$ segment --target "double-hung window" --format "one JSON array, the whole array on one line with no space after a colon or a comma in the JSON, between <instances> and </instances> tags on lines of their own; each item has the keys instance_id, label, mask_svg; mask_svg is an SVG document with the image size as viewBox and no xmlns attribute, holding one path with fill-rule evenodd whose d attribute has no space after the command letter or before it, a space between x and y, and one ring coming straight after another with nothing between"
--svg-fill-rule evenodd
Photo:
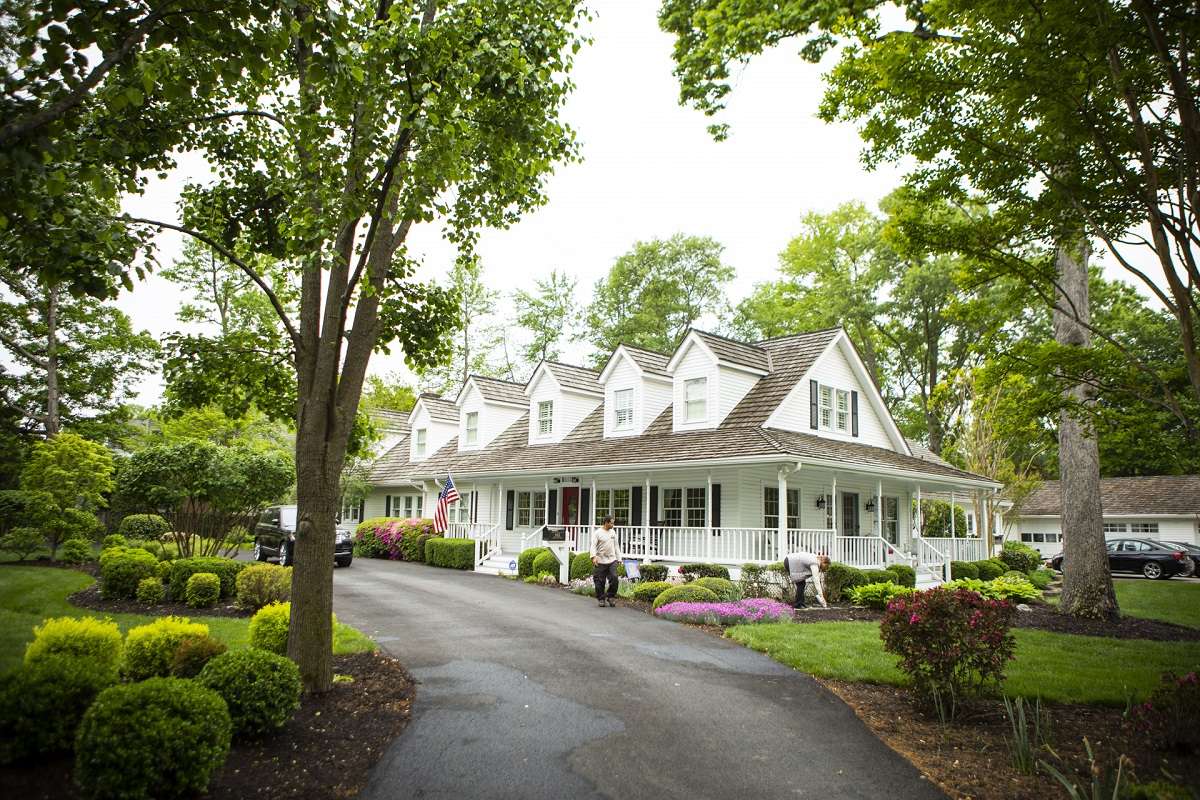
<instances>
[{"instance_id":1,"label":"double-hung window","mask_svg":"<svg viewBox=\"0 0 1200 800\"><path fill-rule=\"evenodd\" d=\"M470 523L472 514L471 501L473 497L473 493L469 491L465 491L460 494L460 499L454 503L450 504L448 508L449 511L448 518L449 522Z\"/></svg>"},{"instance_id":2,"label":"double-hung window","mask_svg":"<svg viewBox=\"0 0 1200 800\"><path fill-rule=\"evenodd\" d=\"M779 524L779 492L777 487L764 487L763 526L769 529L777 529ZM787 528L796 529L800 527L800 489L787 489Z\"/></svg>"},{"instance_id":3,"label":"double-hung window","mask_svg":"<svg viewBox=\"0 0 1200 800\"><path fill-rule=\"evenodd\" d=\"M707 378L697 378L685 381L684 385L685 403L685 422L697 422L704 421L707 417Z\"/></svg>"},{"instance_id":4,"label":"double-hung window","mask_svg":"<svg viewBox=\"0 0 1200 800\"><path fill-rule=\"evenodd\" d=\"M702 487L690 487L685 490L686 508L686 522L688 527L705 527L706 519L706 489Z\"/></svg>"},{"instance_id":5,"label":"double-hung window","mask_svg":"<svg viewBox=\"0 0 1200 800\"><path fill-rule=\"evenodd\" d=\"M517 492L516 503L517 527L536 527L544 525L546 520L546 495L544 491L526 492Z\"/></svg>"},{"instance_id":6,"label":"double-hung window","mask_svg":"<svg viewBox=\"0 0 1200 800\"><path fill-rule=\"evenodd\" d=\"M604 518L610 515L614 517L614 524L619 525L640 524L640 520L631 522L631 490L627 488L617 489L598 489L596 493L595 524L600 525Z\"/></svg>"},{"instance_id":7,"label":"double-hung window","mask_svg":"<svg viewBox=\"0 0 1200 800\"><path fill-rule=\"evenodd\" d=\"M667 526L678 527L704 527L706 512L706 489L702 487L687 487L685 488L666 488L662 489L663 507L663 521Z\"/></svg>"},{"instance_id":8,"label":"double-hung window","mask_svg":"<svg viewBox=\"0 0 1200 800\"><path fill-rule=\"evenodd\" d=\"M819 388L818 403L819 419L819 426L823 429L831 429L833 417L834 391L832 387L821 385Z\"/></svg>"},{"instance_id":9,"label":"double-hung window","mask_svg":"<svg viewBox=\"0 0 1200 800\"><path fill-rule=\"evenodd\" d=\"M623 389L614 391L614 430L627 430L632 428L633 422L633 389Z\"/></svg>"},{"instance_id":10,"label":"double-hung window","mask_svg":"<svg viewBox=\"0 0 1200 800\"><path fill-rule=\"evenodd\" d=\"M423 428L415 430L415 455L418 457L424 457L426 454L427 440L427 429Z\"/></svg>"},{"instance_id":11,"label":"double-hung window","mask_svg":"<svg viewBox=\"0 0 1200 800\"><path fill-rule=\"evenodd\" d=\"M836 403L835 426L837 430L843 432L847 431L849 427L850 406L850 392L843 390L836 390Z\"/></svg>"},{"instance_id":12,"label":"double-hung window","mask_svg":"<svg viewBox=\"0 0 1200 800\"><path fill-rule=\"evenodd\" d=\"M340 518L341 523L356 523L361 522L361 507L360 502L348 500L343 502Z\"/></svg>"},{"instance_id":13,"label":"double-hung window","mask_svg":"<svg viewBox=\"0 0 1200 800\"><path fill-rule=\"evenodd\" d=\"M886 496L882 500L882 508L881 529L884 538L893 544L898 544L898 538L899 498Z\"/></svg>"},{"instance_id":14,"label":"double-hung window","mask_svg":"<svg viewBox=\"0 0 1200 800\"><path fill-rule=\"evenodd\" d=\"M466 414L465 427L465 436L466 444L473 445L478 443L479 412L470 412Z\"/></svg>"},{"instance_id":15,"label":"double-hung window","mask_svg":"<svg viewBox=\"0 0 1200 800\"><path fill-rule=\"evenodd\" d=\"M549 435L553 432L553 401L541 401L538 405L538 415L537 419L538 425L538 435L544 436Z\"/></svg>"},{"instance_id":16,"label":"double-hung window","mask_svg":"<svg viewBox=\"0 0 1200 800\"><path fill-rule=\"evenodd\" d=\"M423 515L423 495L407 495L393 496L391 506L393 515L398 515L402 514L404 518L421 518Z\"/></svg>"}]
</instances>

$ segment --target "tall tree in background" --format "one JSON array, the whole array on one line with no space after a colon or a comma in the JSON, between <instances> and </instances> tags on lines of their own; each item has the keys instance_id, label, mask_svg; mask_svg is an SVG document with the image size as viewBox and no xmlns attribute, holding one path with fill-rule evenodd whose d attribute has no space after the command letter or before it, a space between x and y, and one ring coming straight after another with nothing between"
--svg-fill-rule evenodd
<instances>
[{"instance_id":1,"label":"tall tree in background","mask_svg":"<svg viewBox=\"0 0 1200 800\"><path fill-rule=\"evenodd\" d=\"M456 315L457 329L451 342L449 358L420 372L423 390L446 397L454 397L472 373L492 377L504 376L512 380L511 372L497 360L497 349L501 347L504 334L494 318L499 292L488 287L482 279L482 267L476 257L458 258L450 275L450 283L456 289L458 306Z\"/></svg>"},{"instance_id":2,"label":"tall tree in background","mask_svg":"<svg viewBox=\"0 0 1200 800\"><path fill-rule=\"evenodd\" d=\"M367 411L380 410L406 412L411 410L415 404L417 395L414 389L403 381L396 373L385 376L373 375L367 377L359 407Z\"/></svg>"},{"instance_id":3,"label":"tall tree in background","mask_svg":"<svg viewBox=\"0 0 1200 800\"><path fill-rule=\"evenodd\" d=\"M564 338L572 338L580 320L581 310L573 303L578 280L553 269L548 277L536 279L534 291L518 290L513 294L513 302L517 323L531 335L531 339L520 354L528 364L535 365L545 360L557 360L560 356L561 344Z\"/></svg>"},{"instance_id":4,"label":"tall tree in background","mask_svg":"<svg viewBox=\"0 0 1200 800\"><path fill-rule=\"evenodd\" d=\"M678 234L670 238L636 243L631 250L617 259L607 276L596 283L593 300L587 311L590 340L597 349L596 359L602 360L621 342L661 352L671 352L688 328L706 316L721 316L725 311L725 285L733 278L734 270L722 261L723 247L711 238Z\"/></svg>"}]
</instances>

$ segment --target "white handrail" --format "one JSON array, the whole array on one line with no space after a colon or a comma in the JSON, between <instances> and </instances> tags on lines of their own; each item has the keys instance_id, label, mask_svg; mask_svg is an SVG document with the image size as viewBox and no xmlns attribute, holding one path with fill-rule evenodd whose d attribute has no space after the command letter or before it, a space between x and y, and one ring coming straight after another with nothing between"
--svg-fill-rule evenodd
<instances>
[{"instance_id":1,"label":"white handrail","mask_svg":"<svg viewBox=\"0 0 1200 800\"><path fill-rule=\"evenodd\" d=\"M521 535L521 545L520 550L523 552L533 546L533 540L536 539L540 541L541 535L541 527L531 528L528 533Z\"/></svg>"},{"instance_id":2,"label":"white handrail","mask_svg":"<svg viewBox=\"0 0 1200 800\"><path fill-rule=\"evenodd\" d=\"M928 568L936 565L940 567L943 581L950 581L950 558L940 550L923 537L913 537L917 545L917 559L920 566Z\"/></svg>"},{"instance_id":3,"label":"white handrail","mask_svg":"<svg viewBox=\"0 0 1200 800\"><path fill-rule=\"evenodd\" d=\"M478 566L491 557L493 553L500 553L499 530L499 523L495 523L489 528L484 531L482 536L478 536L474 539L475 543L475 565Z\"/></svg>"},{"instance_id":4,"label":"white handrail","mask_svg":"<svg viewBox=\"0 0 1200 800\"><path fill-rule=\"evenodd\" d=\"M974 561L986 559L989 555L983 539L976 537L921 537L923 541L930 542L952 561Z\"/></svg>"}]
</instances>

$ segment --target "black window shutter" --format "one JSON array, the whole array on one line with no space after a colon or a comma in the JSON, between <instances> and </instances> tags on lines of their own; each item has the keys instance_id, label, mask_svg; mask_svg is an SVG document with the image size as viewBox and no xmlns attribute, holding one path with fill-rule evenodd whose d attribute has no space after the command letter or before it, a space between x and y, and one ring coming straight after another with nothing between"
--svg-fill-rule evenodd
<instances>
[{"instance_id":1,"label":"black window shutter","mask_svg":"<svg viewBox=\"0 0 1200 800\"><path fill-rule=\"evenodd\" d=\"M358 517L361 522L364 518L365 512L365 500L360 500Z\"/></svg>"},{"instance_id":2,"label":"black window shutter","mask_svg":"<svg viewBox=\"0 0 1200 800\"><path fill-rule=\"evenodd\" d=\"M635 486L631 488L631 510L630 512L631 518L627 523L631 525L641 525L642 521L643 499L643 486Z\"/></svg>"},{"instance_id":3,"label":"black window shutter","mask_svg":"<svg viewBox=\"0 0 1200 800\"><path fill-rule=\"evenodd\" d=\"M549 506L547 518L547 524L556 524L558 520L558 504L557 500L558 494L558 489L549 489Z\"/></svg>"},{"instance_id":4,"label":"black window shutter","mask_svg":"<svg viewBox=\"0 0 1200 800\"><path fill-rule=\"evenodd\" d=\"M590 504L591 506L590 488L580 488L580 499L579 524L584 525L588 525L592 524L591 511Z\"/></svg>"},{"instance_id":5,"label":"black window shutter","mask_svg":"<svg viewBox=\"0 0 1200 800\"><path fill-rule=\"evenodd\" d=\"M712 499L711 522L713 528L721 528L720 518L721 512L721 488L720 484L713 484L711 488L712 494Z\"/></svg>"},{"instance_id":6,"label":"black window shutter","mask_svg":"<svg viewBox=\"0 0 1200 800\"><path fill-rule=\"evenodd\" d=\"M852 436L859 437L858 395L857 391L851 391L851 428Z\"/></svg>"},{"instance_id":7,"label":"black window shutter","mask_svg":"<svg viewBox=\"0 0 1200 800\"><path fill-rule=\"evenodd\" d=\"M651 525L659 525L658 511L658 486L650 485L649 509L649 513Z\"/></svg>"},{"instance_id":8,"label":"black window shutter","mask_svg":"<svg viewBox=\"0 0 1200 800\"><path fill-rule=\"evenodd\" d=\"M392 497L389 493L389 495L385 495L385 512L384 517L391 517L391 507Z\"/></svg>"},{"instance_id":9,"label":"black window shutter","mask_svg":"<svg viewBox=\"0 0 1200 800\"><path fill-rule=\"evenodd\" d=\"M514 529L515 499L515 490L508 490L506 493L506 506L505 529L510 531Z\"/></svg>"},{"instance_id":10,"label":"black window shutter","mask_svg":"<svg viewBox=\"0 0 1200 800\"><path fill-rule=\"evenodd\" d=\"M814 430L818 428L819 417L818 410L818 399L819 389L817 380L810 380L810 428Z\"/></svg>"},{"instance_id":11,"label":"black window shutter","mask_svg":"<svg viewBox=\"0 0 1200 800\"><path fill-rule=\"evenodd\" d=\"M477 522L478 512L478 491L472 491L471 508L471 522L473 523Z\"/></svg>"}]
</instances>

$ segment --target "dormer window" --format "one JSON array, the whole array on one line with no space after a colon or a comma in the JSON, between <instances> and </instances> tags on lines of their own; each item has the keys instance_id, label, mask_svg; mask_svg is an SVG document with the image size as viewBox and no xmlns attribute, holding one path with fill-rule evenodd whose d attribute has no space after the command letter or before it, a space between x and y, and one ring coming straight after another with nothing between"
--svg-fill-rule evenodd
<instances>
[{"instance_id":1,"label":"dormer window","mask_svg":"<svg viewBox=\"0 0 1200 800\"><path fill-rule=\"evenodd\" d=\"M849 424L850 409L849 392L844 390L836 390L836 406L835 425L837 430L843 432L847 431Z\"/></svg>"},{"instance_id":2,"label":"dormer window","mask_svg":"<svg viewBox=\"0 0 1200 800\"><path fill-rule=\"evenodd\" d=\"M427 428L420 428L415 431L415 455L418 457L424 457L426 454L427 438Z\"/></svg>"},{"instance_id":3,"label":"dormer window","mask_svg":"<svg viewBox=\"0 0 1200 800\"><path fill-rule=\"evenodd\" d=\"M465 440L467 445L473 445L478 443L478 420L479 416L478 412L470 412L466 414L465 427Z\"/></svg>"},{"instance_id":4,"label":"dormer window","mask_svg":"<svg viewBox=\"0 0 1200 800\"><path fill-rule=\"evenodd\" d=\"M542 436L550 435L553 431L553 401L541 401L538 405L538 434Z\"/></svg>"},{"instance_id":5,"label":"dormer window","mask_svg":"<svg viewBox=\"0 0 1200 800\"><path fill-rule=\"evenodd\" d=\"M819 419L821 428L827 430L835 430L841 432L849 431L850 413L850 392L825 385L821 385L819 391Z\"/></svg>"},{"instance_id":6,"label":"dormer window","mask_svg":"<svg viewBox=\"0 0 1200 800\"><path fill-rule=\"evenodd\" d=\"M614 429L619 430L627 430L633 427L633 389L622 389L614 392Z\"/></svg>"},{"instance_id":7,"label":"dormer window","mask_svg":"<svg viewBox=\"0 0 1200 800\"><path fill-rule=\"evenodd\" d=\"M697 422L704 421L707 417L707 378L697 378L685 381L684 387L685 393L685 422Z\"/></svg>"}]
</instances>

